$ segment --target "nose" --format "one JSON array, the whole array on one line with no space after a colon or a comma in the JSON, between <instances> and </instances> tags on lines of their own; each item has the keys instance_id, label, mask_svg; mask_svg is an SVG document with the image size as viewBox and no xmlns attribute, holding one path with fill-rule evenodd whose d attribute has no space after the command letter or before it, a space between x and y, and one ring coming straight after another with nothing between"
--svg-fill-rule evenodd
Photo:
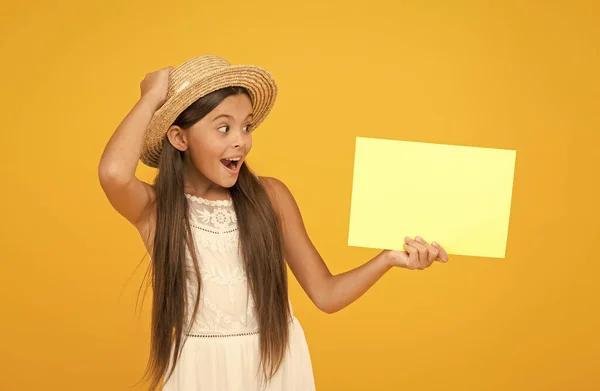
<instances>
[{"instance_id":1,"label":"nose","mask_svg":"<svg viewBox=\"0 0 600 391\"><path fill-rule=\"evenodd\" d=\"M248 136L242 131L238 131L240 132L235 132L235 135L233 140L233 144L236 149L239 149L245 147L246 145L247 140L246 140Z\"/></svg>"}]
</instances>

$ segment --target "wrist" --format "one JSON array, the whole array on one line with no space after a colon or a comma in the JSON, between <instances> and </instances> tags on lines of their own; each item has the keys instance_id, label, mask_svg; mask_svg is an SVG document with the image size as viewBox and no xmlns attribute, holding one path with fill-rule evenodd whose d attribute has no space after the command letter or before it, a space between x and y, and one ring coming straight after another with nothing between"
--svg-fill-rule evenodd
<instances>
[{"instance_id":1,"label":"wrist","mask_svg":"<svg viewBox=\"0 0 600 391\"><path fill-rule=\"evenodd\" d=\"M393 254L393 252L389 250L383 250L379 255L381 261L386 269L386 271L397 265L397 263L394 259Z\"/></svg>"},{"instance_id":2,"label":"wrist","mask_svg":"<svg viewBox=\"0 0 600 391\"><path fill-rule=\"evenodd\" d=\"M151 94L145 94L140 98L139 103L151 109L153 113L157 111L163 104L163 100Z\"/></svg>"},{"instance_id":3,"label":"wrist","mask_svg":"<svg viewBox=\"0 0 600 391\"><path fill-rule=\"evenodd\" d=\"M403 257L404 253L400 251L384 250L381 255L385 258L385 260L389 268L397 267L406 268L406 259L407 258Z\"/></svg>"}]
</instances>

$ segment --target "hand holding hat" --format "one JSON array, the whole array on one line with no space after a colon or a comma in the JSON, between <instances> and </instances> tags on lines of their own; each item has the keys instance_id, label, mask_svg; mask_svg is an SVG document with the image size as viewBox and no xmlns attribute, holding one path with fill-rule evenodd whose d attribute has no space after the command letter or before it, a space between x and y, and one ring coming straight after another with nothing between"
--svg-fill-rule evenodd
<instances>
[{"instance_id":1,"label":"hand holding hat","mask_svg":"<svg viewBox=\"0 0 600 391\"><path fill-rule=\"evenodd\" d=\"M169 81L169 74L175 67L167 67L150 73L149 72L140 83L141 99L150 99L156 102L155 110L157 110L165 103L167 96Z\"/></svg>"}]
</instances>

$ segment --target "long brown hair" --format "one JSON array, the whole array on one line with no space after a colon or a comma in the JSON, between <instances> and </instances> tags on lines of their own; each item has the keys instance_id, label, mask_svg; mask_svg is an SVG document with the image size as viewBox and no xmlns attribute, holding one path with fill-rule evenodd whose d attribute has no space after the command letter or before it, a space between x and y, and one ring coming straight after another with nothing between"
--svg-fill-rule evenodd
<instances>
[{"instance_id":1,"label":"long brown hair","mask_svg":"<svg viewBox=\"0 0 600 391\"><path fill-rule=\"evenodd\" d=\"M184 335L187 322L195 317L199 306L201 292L199 267L188 217L188 202L184 194L183 153L174 148L165 137L155 183L157 216L151 265L153 294L150 355L144 378L150 379L150 390L154 390L172 375L185 340ZM230 192L237 218L243 266L247 276L249 288L255 303L255 308L259 329L260 361L264 380L270 380L282 363L287 346L289 335L288 323L290 312L287 287L287 272L283 256L281 225L265 189L244 161L240 169L238 179ZM246 90L240 87L229 87L200 98L179 115L174 124L186 130L218 106L226 97L242 93L250 96ZM193 313L188 315L187 291L190 277L185 260L187 247L190 251L198 284Z\"/></svg>"}]
</instances>

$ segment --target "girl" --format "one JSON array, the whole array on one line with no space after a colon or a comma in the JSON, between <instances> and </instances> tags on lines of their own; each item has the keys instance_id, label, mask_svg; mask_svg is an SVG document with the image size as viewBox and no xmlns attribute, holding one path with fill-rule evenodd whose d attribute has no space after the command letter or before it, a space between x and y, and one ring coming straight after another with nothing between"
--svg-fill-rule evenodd
<instances>
[{"instance_id":1,"label":"girl","mask_svg":"<svg viewBox=\"0 0 600 391\"><path fill-rule=\"evenodd\" d=\"M233 66L218 56L202 56L190 60L176 68L169 67L148 74L141 83L141 98L115 131L105 149L99 165L99 178L106 196L116 210L137 228L151 257L153 295L150 357L145 375L150 381L150 390L268 390L303 391L315 389L309 353L302 328L293 313L287 296L286 263L316 307L327 313L336 312L356 300L391 268L425 269L435 260L446 262L449 256L440 245L428 243L418 237L405 239L404 251L384 251L360 267L338 275L332 275L308 237L294 197L281 180L253 175L245 160L252 148L252 133L271 111L277 95L276 83L268 72L256 66ZM138 160L159 170L154 185L147 184L134 177Z\"/></svg>"}]
</instances>

